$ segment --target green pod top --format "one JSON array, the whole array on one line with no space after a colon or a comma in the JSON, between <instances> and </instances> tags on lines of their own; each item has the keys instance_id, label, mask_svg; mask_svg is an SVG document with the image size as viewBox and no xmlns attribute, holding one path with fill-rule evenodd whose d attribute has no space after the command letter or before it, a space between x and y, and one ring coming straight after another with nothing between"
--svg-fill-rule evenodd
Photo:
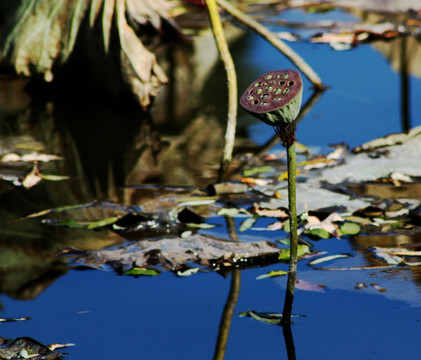
<instances>
[{"instance_id":1,"label":"green pod top","mask_svg":"<svg viewBox=\"0 0 421 360\"><path fill-rule=\"evenodd\" d=\"M300 110L302 99L302 80L299 71L288 69L267 72L261 76L250 85L243 94L240 99L240 104L245 110L269 125L282 128L294 122L298 115Z\"/></svg>"}]
</instances>

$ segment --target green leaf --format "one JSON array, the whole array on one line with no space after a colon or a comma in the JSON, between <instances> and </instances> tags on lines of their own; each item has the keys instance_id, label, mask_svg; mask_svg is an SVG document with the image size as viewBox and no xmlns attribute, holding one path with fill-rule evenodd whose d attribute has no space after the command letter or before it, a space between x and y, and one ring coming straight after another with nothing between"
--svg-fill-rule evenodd
<instances>
[{"instance_id":1,"label":"green leaf","mask_svg":"<svg viewBox=\"0 0 421 360\"><path fill-rule=\"evenodd\" d=\"M325 239L329 239L330 238L330 234L327 230L320 228L315 228L311 229L307 229L304 233L307 235Z\"/></svg>"},{"instance_id":2,"label":"green leaf","mask_svg":"<svg viewBox=\"0 0 421 360\"><path fill-rule=\"evenodd\" d=\"M297 248L297 256L298 258L306 254L310 253L310 250L308 245L303 244L299 244ZM286 249L281 250L281 251L278 257L279 260L289 260L290 256L290 248Z\"/></svg>"},{"instance_id":3,"label":"green leaf","mask_svg":"<svg viewBox=\"0 0 421 360\"><path fill-rule=\"evenodd\" d=\"M273 168L269 166L264 166L262 167L257 167L250 169L244 171L243 174L244 176L248 176L246 177L257 175L255 174L265 173L269 172L273 170Z\"/></svg>"},{"instance_id":4,"label":"green leaf","mask_svg":"<svg viewBox=\"0 0 421 360\"><path fill-rule=\"evenodd\" d=\"M339 234L342 235L354 235L358 234L361 230L361 228L358 224L350 222L346 222L340 227L339 232Z\"/></svg>"},{"instance_id":5,"label":"green leaf","mask_svg":"<svg viewBox=\"0 0 421 360\"><path fill-rule=\"evenodd\" d=\"M287 271L279 270L277 271L271 271L265 274L263 274L257 277L256 279L258 280L266 278L281 276L288 274L288 272Z\"/></svg>"},{"instance_id":6,"label":"green leaf","mask_svg":"<svg viewBox=\"0 0 421 360\"><path fill-rule=\"evenodd\" d=\"M152 269L148 269L139 267L134 267L130 269L123 273L124 275L139 276L158 276L161 274L157 271Z\"/></svg>"}]
</instances>

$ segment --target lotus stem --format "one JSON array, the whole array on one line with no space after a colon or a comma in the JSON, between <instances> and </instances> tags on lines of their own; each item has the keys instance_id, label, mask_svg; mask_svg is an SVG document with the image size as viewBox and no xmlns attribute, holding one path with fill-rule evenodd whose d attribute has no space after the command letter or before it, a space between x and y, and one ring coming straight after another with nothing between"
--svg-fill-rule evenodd
<instances>
[{"instance_id":1,"label":"lotus stem","mask_svg":"<svg viewBox=\"0 0 421 360\"><path fill-rule=\"evenodd\" d=\"M291 145L287 146L288 183L288 194L290 230L290 255L289 268L286 293L281 324L284 326L290 324L295 286L297 267L297 252L298 245L297 224L296 201L296 157L295 142Z\"/></svg>"},{"instance_id":2,"label":"lotus stem","mask_svg":"<svg viewBox=\"0 0 421 360\"><path fill-rule=\"evenodd\" d=\"M215 0L206 0L206 3L210 20L212 31L223 63L227 74L228 98L228 107L227 122L224 140L223 154L222 155L218 179L219 182L223 181L231 161L235 141L235 137L237 116L237 80L235 68L224 34L224 32L217 5Z\"/></svg>"}]
</instances>

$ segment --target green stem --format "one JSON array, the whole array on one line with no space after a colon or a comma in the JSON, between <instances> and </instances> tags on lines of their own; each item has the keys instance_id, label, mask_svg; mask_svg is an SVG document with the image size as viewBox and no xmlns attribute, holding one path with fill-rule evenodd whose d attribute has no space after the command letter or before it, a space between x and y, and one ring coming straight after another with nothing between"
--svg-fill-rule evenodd
<instances>
[{"instance_id":1,"label":"green stem","mask_svg":"<svg viewBox=\"0 0 421 360\"><path fill-rule=\"evenodd\" d=\"M211 24L212 31L223 63L227 74L228 94L228 107L227 122L224 143L224 147L221 162L218 181L223 181L224 178L230 163L231 162L235 139L237 110L237 80L235 68L224 34L224 32L217 5L215 0L206 0L206 3Z\"/></svg>"},{"instance_id":2,"label":"green stem","mask_svg":"<svg viewBox=\"0 0 421 360\"><path fill-rule=\"evenodd\" d=\"M287 282L287 286L282 319L282 325L289 325L290 323L295 286L297 266L297 249L298 245L297 224L296 201L296 159L295 144L287 147L288 177L288 195L290 218L290 255L289 270Z\"/></svg>"}]
</instances>

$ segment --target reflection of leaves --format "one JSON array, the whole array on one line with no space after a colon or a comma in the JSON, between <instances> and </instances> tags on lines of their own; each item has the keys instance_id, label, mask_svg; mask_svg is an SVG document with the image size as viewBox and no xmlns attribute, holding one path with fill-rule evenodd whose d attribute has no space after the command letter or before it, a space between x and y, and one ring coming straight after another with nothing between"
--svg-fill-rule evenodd
<instances>
[{"instance_id":1,"label":"reflection of leaves","mask_svg":"<svg viewBox=\"0 0 421 360\"><path fill-rule=\"evenodd\" d=\"M295 283L295 287L298 289L302 290L307 291L319 292L324 293L324 286L322 285L313 284L313 283L297 279Z\"/></svg>"},{"instance_id":2,"label":"reflection of leaves","mask_svg":"<svg viewBox=\"0 0 421 360\"><path fill-rule=\"evenodd\" d=\"M239 316L242 317L250 317L255 320L270 324L276 325L280 325L282 320L282 314L280 313L276 313L260 312L252 310L247 310L249 311L239 312ZM292 315L291 317L293 318L300 317L305 317L305 315Z\"/></svg>"}]
</instances>

